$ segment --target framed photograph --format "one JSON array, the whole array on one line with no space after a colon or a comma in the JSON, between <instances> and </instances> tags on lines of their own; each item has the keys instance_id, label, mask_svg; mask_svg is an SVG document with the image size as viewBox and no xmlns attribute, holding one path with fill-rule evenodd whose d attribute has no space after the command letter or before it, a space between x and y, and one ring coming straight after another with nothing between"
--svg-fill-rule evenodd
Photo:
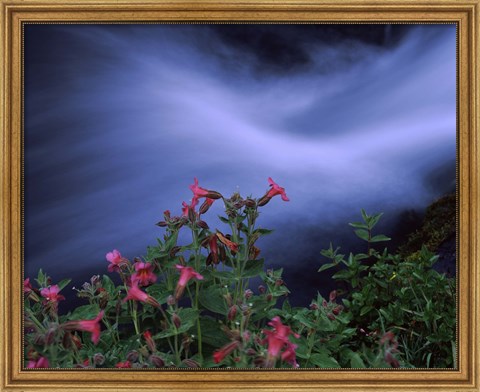
<instances>
[{"instance_id":1,"label":"framed photograph","mask_svg":"<svg viewBox=\"0 0 480 392\"><path fill-rule=\"evenodd\" d=\"M3 334L0 338L1 391L76 390L300 390L479 390L478 361L479 294L478 109L479 0L439 0L423 4L401 0L355 1L198 1L141 2L46 0L1 0L2 39L1 162L2 261L0 268Z\"/></svg>"}]
</instances>

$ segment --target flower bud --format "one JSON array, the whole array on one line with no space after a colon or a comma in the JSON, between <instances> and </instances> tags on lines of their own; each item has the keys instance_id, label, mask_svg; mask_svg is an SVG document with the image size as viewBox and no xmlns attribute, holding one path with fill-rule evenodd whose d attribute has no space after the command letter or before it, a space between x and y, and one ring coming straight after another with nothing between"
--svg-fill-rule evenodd
<instances>
[{"instance_id":1,"label":"flower bud","mask_svg":"<svg viewBox=\"0 0 480 392\"><path fill-rule=\"evenodd\" d=\"M309 308L312 310L316 310L319 309L318 305L314 303L310 304Z\"/></svg>"},{"instance_id":2,"label":"flower bud","mask_svg":"<svg viewBox=\"0 0 480 392\"><path fill-rule=\"evenodd\" d=\"M252 348L248 348L250 349L247 349L245 353L246 353L247 356L253 356L257 354L256 350Z\"/></svg>"},{"instance_id":3,"label":"flower bud","mask_svg":"<svg viewBox=\"0 0 480 392\"><path fill-rule=\"evenodd\" d=\"M167 226L167 222L163 221L160 221L155 224L160 227L165 227Z\"/></svg>"},{"instance_id":4,"label":"flower bud","mask_svg":"<svg viewBox=\"0 0 480 392\"><path fill-rule=\"evenodd\" d=\"M273 296L270 292L266 297L267 301L271 301L273 298Z\"/></svg>"},{"instance_id":5,"label":"flower bud","mask_svg":"<svg viewBox=\"0 0 480 392\"><path fill-rule=\"evenodd\" d=\"M260 207L266 205L271 199L271 197L269 197L267 195L263 196L258 202L257 205Z\"/></svg>"},{"instance_id":6,"label":"flower bud","mask_svg":"<svg viewBox=\"0 0 480 392\"><path fill-rule=\"evenodd\" d=\"M223 197L219 192L211 190L208 190L208 192L206 196L207 198L214 199L214 200L219 199Z\"/></svg>"},{"instance_id":7,"label":"flower bud","mask_svg":"<svg viewBox=\"0 0 480 392\"><path fill-rule=\"evenodd\" d=\"M200 367L199 363L191 359L185 359L181 362L184 364L188 367L191 368L196 368Z\"/></svg>"},{"instance_id":8,"label":"flower bud","mask_svg":"<svg viewBox=\"0 0 480 392\"><path fill-rule=\"evenodd\" d=\"M334 315L336 315L341 314L339 313L343 310L343 306L341 305L339 305L335 307L332 311Z\"/></svg>"},{"instance_id":9,"label":"flower bud","mask_svg":"<svg viewBox=\"0 0 480 392\"><path fill-rule=\"evenodd\" d=\"M163 359L157 355L153 354L149 357L150 362L157 368L161 368L165 367L165 363Z\"/></svg>"},{"instance_id":10,"label":"flower bud","mask_svg":"<svg viewBox=\"0 0 480 392\"><path fill-rule=\"evenodd\" d=\"M209 229L209 228L208 224L204 221L203 220L199 220L197 223L197 226L203 229Z\"/></svg>"},{"instance_id":11,"label":"flower bud","mask_svg":"<svg viewBox=\"0 0 480 392\"><path fill-rule=\"evenodd\" d=\"M266 292L266 290L264 286L263 285L259 285L258 287L258 291L262 294Z\"/></svg>"},{"instance_id":12,"label":"flower bud","mask_svg":"<svg viewBox=\"0 0 480 392\"><path fill-rule=\"evenodd\" d=\"M238 306L234 305L232 306L231 306L228 312L228 313L227 317L229 321L230 321L234 320L237 313L237 307Z\"/></svg>"},{"instance_id":13,"label":"flower bud","mask_svg":"<svg viewBox=\"0 0 480 392\"><path fill-rule=\"evenodd\" d=\"M181 320L179 316L175 313L172 316L172 322L175 326L178 329L181 325Z\"/></svg>"},{"instance_id":14,"label":"flower bud","mask_svg":"<svg viewBox=\"0 0 480 392\"><path fill-rule=\"evenodd\" d=\"M332 313L328 313L330 314L327 314L327 316L330 320L334 321L336 319L334 315Z\"/></svg>"},{"instance_id":15,"label":"flower bud","mask_svg":"<svg viewBox=\"0 0 480 392\"><path fill-rule=\"evenodd\" d=\"M233 301L230 293L228 293L223 295L224 299L225 299L228 306L229 307L231 307L233 305Z\"/></svg>"},{"instance_id":16,"label":"flower bud","mask_svg":"<svg viewBox=\"0 0 480 392\"><path fill-rule=\"evenodd\" d=\"M105 361L105 358L103 354L99 353L95 353L93 356L93 363L98 366L103 365Z\"/></svg>"},{"instance_id":17,"label":"flower bud","mask_svg":"<svg viewBox=\"0 0 480 392\"><path fill-rule=\"evenodd\" d=\"M330 292L329 297L330 302L334 302L337 296L337 292L336 290L332 290L334 291Z\"/></svg>"},{"instance_id":18,"label":"flower bud","mask_svg":"<svg viewBox=\"0 0 480 392\"><path fill-rule=\"evenodd\" d=\"M247 198L245 201L245 206L250 207L248 208L252 208L255 207L256 203L255 200L251 199L252 198Z\"/></svg>"},{"instance_id":19,"label":"flower bud","mask_svg":"<svg viewBox=\"0 0 480 392\"><path fill-rule=\"evenodd\" d=\"M191 339L189 335L185 335L182 340L182 342L181 344L183 348L187 353L188 351L191 343Z\"/></svg>"},{"instance_id":20,"label":"flower bud","mask_svg":"<svg viewBox=\"0 0 480 392\"><path fill-rule=\"evenodd\" d=\"M164 213L164 218L165 220L169 220L171 216L171 212L169 210L165 210Z\"/></svg>"},{"instance_id":21,"label":"flower bud","mask_svg":"<svg viewBox=\"0 0 480 392\"><path fill-rule=\"evenodd\" d=\"M170 250L169 255L171 258L175 257L175 256L181 249L181 247L179 246L175 246Z\"/></svg>"},{"instance_id":22,"label":"flower bud","mask_svg":"<svg viewBox=\"0 0 480 392\"><path fill-rule=\"evenodd\" d=\"M209 200L210 199L206 199L201 205L199 208L199 214L205 214L209 209L213 201L212 199L210 203Z\"/></svg>"},{"instance_id":23,"label":"flower bud","mask_svg":"<svg viewBox=\"0 0 480 392\"><path fill-rule=\"evenodd\" d=\"M277 279L275 282L275 286L279 287L280 285L281 287L284 283L285 282L281 279Z\"/></svg>"},{"instance_id":24,"label":"flower bud","mask_svg":"<svg viewBox=\"0 0 480 392\"><path fill-rule=\"evenodd\" d=\"M71 339L73 344L78 348L76 349L81 349L82 345L81 339L80 339L78 335L74 334L76 335L71 335Z\"/></svg>"},{"instance_id":25,"label":"flower bud","mask_svg":"<svg viewBox=\"0 0 480 392\"><path fill-rule=\"evenodd\" d=\"M196 213L192 207L188 207L188 217L189 221L193 223L195 222L197 218L197 214Z\"/></svg>"},{"instance_id":26,"label":"flower bud","mask_svg":"<svg viewBox=\"0 0 480 392\"><path fill-rule=\"evenodd\" d=\"M170 307L171 306L175 305L176 301L174 296L173 295L169 295L167 299L167 303Z\"/></svg>"},{"instance_id":27,"label":"flower bud","mask_svg":"<svg viewBox=\"0 0 480 392\"><path fill-rule=\"evenodd\" d=\"M244 291L244 296L246 300L247 298L247 300L251 298L253 295L253 291L249 289L248 289Z\"/></svg>"},{"instance_id":28,"label":"flower bud","mask_svg":"<svg viewBox=\"0 0 480 392\"><path fill-rule=\"evenodd\" d=\"M93 275L90 280L90 281L93 287L94 286L101 285L101 282L100 275Z\"/></svg>"},{"instance_id":29,"label":"flower bud","mask_svg":"<svg viewBox=\"0 0 480 392\"><path fill-rule=\"evenodd\" d=\"M55 339L56 332L56 328L54 327L52 327L46 332L45 337L45 345L50 345L54 343Z\"/></svg>"},{"instance_id":30,"label":"flower bud","mask_svg":"<svg viewBox=\"0 0 480 392\"><path fill-rule=\"evenodd\" d=\"M139 353L135 350L133 350L129 352L126 357L127 361L131 362L135 362L137 361L139 357Z\"/></svg>"},{"instance_id":31,"label":"flower bud","mask_svg":"<svg viewBox=\"0 0 480 392\"><path fill-rule=\"evenodd\" d=\"M242 335L242 338L244 342L248 342L249 341L251 337L251 333L247 330L245 330Z\"/></svg>"},{"instance_id":32,"label":"flower bud","mask_svg":"<svg viewBox=\"0 0 480 392\"><path fill-rule=\"evenodd\" d=\"M35 345L41 345L41 346L45 345L45 335L41 334L36 334L33 341Z\"/></svg>"},{"instance_id":33,"label":"flower bud","mask_svg":"<svg viewBox=\"0 0 480 392\"><path fill-rule=\"evenodd\" d=\"M322 305L325 309L326 308L328 307L328 304L326 300L324 299L323 298Z\"/></svg>"},{"instance_id":34,"label":"flower bud","mask_svg":"<svg viewBox=\"0 0 480 392\"><path fill-rule=\"evenodd\" d=\"M257 367L262 368L266 366L266 358L262 356L259 356L255 358L253 362L256 368Z\"/></svg>"}]
</instances>

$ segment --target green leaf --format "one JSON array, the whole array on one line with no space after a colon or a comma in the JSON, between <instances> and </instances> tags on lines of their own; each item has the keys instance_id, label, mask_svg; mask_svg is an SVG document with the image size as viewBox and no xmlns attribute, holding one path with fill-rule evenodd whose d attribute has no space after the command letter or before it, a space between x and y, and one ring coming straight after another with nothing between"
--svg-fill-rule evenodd
<instances>
[{"instance_id":1,"label":"green leaf","mask_svg":"<svg viewBox=\"0 0 480 392\"><path fill-rule=\"evenodd\" d=\"M334 263L329 263L322 265L318 270L317 272L321 272L336 266L338 264Z\"/></svg>"},{"instance_id":2,"label":"green leaf","mask_svg":"<svg viewBox=\"0 0 480 392\"><path fill-rule=\"evenodd\" d=\"M102 278L102 287L106 289L107 292L112 293L114 292L115 288L115 286L113 282L108 275L103 275Z\"/></svg>"},{"instance_id":3,"label":"green leaf","mask_svg":"<svg viewBox=\"0 0 480 392\"><path fill-rule=\"evenodd\" d=\"M243 278L254 277L258 276L264 269L264 259L259 259L257 260L248 260L245 265L242 276Z\"/></svg>"},{"instance_id":4,"label":"green leaf","mask_svg":"<svg viewBox=\"0 0 480 392\"><path fill-rule=\"evenodd\" d=\"M221 329L221 325L218 321L211 317L205 316L201 316L200 320L202 335L202 342L211 346L215 348L219 348L223 346L229 342L229 340L226 336Z\"/></svg>"},{"instance_id":5,"label":"green leaf","mask_svg":"<svg viewBox=\"0 0 480 392\"><path fill-rule=\"evenodd\" d=\"M297 313L293 318L298 321L302 324L310 328L316 328L317 326L314 322L313 320L309 320L306 316L301 313Z\"/></svg>"},{"instance_id":6,"label":"green leaf","mask_svg":"<svg viewBox=\"0 0 480 392\"><path fill-rule=\"evenodd\" d=\"M61 290L67 286L71 281L73 279L64 279L62 280L57 284L60 290Z\"/></svg>"},{"instance_id":7,"label":"green leaf","mask_svg":"<svg viewBox=\"0 0 480 392\"><path fill-rule=\"evenodd\" d=\"M363 316L371 311L374 308L370 305L366 305L362 307L360 311L360 316Z\"/></svg>"},{"instance_id":8,"label":"green leaf","mask_svg":"<svg viewBox=\"0 0 480 392\"><path fill-rule=\"evenodd\" d=\"M384 235L374 235L370 240L370 242L377 242L390 241L391 239L391 238Z\"/></svg>"},{"instance_id":9,"label":"green leaf","mask_svg":"<svg viewBox=\"0 0 480 392\"><path fill-rule=\"evenodd\" d=\"M99 311L98 306L95 304L91 304L87 305L83 305L78 307L72 312L68 318L70 320L88 320L93 319L98 315Z\"/></svg>"},{"instance_id":10,"label":"green leaf","mask_svg":"<svg viewBox=\"0 0 480 392\"><path fill-rule=\"evenodd\" d=\"M365 364L358 353L352 351L350 355L348 355L350 358L350 362L351 368L366 368L366 366Z\"/></svg>"},{"instance_id":11,"label":"green leaf","mask_svg":"<svg viewBox=\"0 0 480 392\"><path fill-rule=\"evenodd\" d=\"M369 224L371 230L378 222L383 215L383 213L379 213L379 214L374 215L370 217L370 221Z\"/></svg>"},{"instance_id":12,"label":"green leaf","mask_svg":"<svg viewBox=\"0 0 480 392\"><path fill-rule=\"evenodd\" d=\"M367 230L363 229L358 229L354 231L357 236L362 239L366 241L370 240L369 239L369 235Z\"/></svg>"},{"instance_id":13,"label":"green leaf","mask_svg":"<svg viewBox=\"0 0 480 392\"><path fill-rule=\"evenodd\" d=\"M200 292L199 299L200 303L207 309L213 312L221 314L226 315L228 311L222 292L222 288L213 287L209 287L204 289Z\"/></svg>"},{"instance_id":14,"label":"green leaf","mask_svg":"<svg viewBox=\"0 0 480 392\"><path fill-rule=\"evenodd\" d=\"M274 232L274 230L272 230L259 228L257 229L252 233L255 234L257 233L261 235L266 235L270 234Z\"/></svg>"},{"instance_id":15,"label":"green leaf","mask_svg":"<svg viewBox=\"0 0 480 392\"><path fill-rule=\"evenodd\" d=\"M326 354L314 354L310 357L309 361L315 365L321 368L339 368L340 366L336 360Z\"/></svg>"},{"instance_id":16,"label":"green leaf","mask_svg":"<svg viewBox=\"0 0 480 392\"><path fill-rule=\"evenodd\" d=\"M370 218L364 209L361 209L362 220L363 219L368 225L369 221L369 217Z\"/></svg>"},{"instance_id":17,"label":"green leaf","mask_svg":"<svg viewBox=\"0 0 480 392\"><path fill-rule=\"evenodd\" d=\"M368 229L368 227L365 223L359 222L351 222L353 223L349 223L349 225L355 228L360 229Z\"/></svg>"}]
</instances>

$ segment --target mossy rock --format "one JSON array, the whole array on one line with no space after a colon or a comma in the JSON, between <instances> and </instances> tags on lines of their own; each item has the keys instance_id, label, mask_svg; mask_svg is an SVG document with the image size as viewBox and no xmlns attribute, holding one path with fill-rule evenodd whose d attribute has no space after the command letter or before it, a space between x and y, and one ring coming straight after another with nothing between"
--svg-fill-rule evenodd
<instances>
[{"instance_id":1,"label":"mossy rock","mask_svg":"<svg viewBox=\"0 0 480 392\"><path fill-rule=\"evenodd\" d=\"M448 194L431 204L426 211L422 226L410 235L405 243L399 247L399 253L408 260L414 260L419 250L424 245L432 252L437 253L442 244L455 238L456 226L456 194Z\"/></svg>"}]
</instances>

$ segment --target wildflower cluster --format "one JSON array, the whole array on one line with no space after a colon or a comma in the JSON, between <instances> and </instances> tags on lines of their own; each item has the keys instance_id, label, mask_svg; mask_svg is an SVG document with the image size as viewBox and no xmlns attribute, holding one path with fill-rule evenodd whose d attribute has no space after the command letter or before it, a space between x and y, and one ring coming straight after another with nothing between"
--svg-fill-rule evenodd
<instances>
[{"instance_id":1,"label":"wildflower cluster","mask_svg":"<svg viewBox=\"0 0 480 392\"><path fill-rule=\"evenodd\" d=\"M249 368L348 367L398 367L407 363L403 348L389 323L387 328L372 324L376 332L368 334L364 328L356 327L355 304L344 294L339 304L340 291L335 290L325 299L319 294L308 307L291 308L287 298L289 291L284 282L282 269L265 269L257 240L272 231L258 226L259 208L263 208L276 196L283 201L289 201L285 189L269 178L267 191L259 198L243 197L237 192L227 198L218 191L202 188L196 178L190 188L193 195L189 203L183 202L175 216L167 209L158 225L166 232L156 246L148 247L145 257L130 259L116 249L106 253L105 275L95 275L80 288L73 288L79 298L88 302L63 315L59 310L59 304L66 300L62 292L70 283L68 279L54 284L41 269L34 285L27 277L24 282L25 368L114 368L225 367ZM203 217L214 203L223 203L225 215L220 217L222 229L211 229ZM343 261L337 252L332 249L323 252L335 261L324 270ZM180 243L180 230L188 230L191 236L191 242ZM262 282L257 288L252 288L252 279Z\"/></svg>"}]
</instances>

